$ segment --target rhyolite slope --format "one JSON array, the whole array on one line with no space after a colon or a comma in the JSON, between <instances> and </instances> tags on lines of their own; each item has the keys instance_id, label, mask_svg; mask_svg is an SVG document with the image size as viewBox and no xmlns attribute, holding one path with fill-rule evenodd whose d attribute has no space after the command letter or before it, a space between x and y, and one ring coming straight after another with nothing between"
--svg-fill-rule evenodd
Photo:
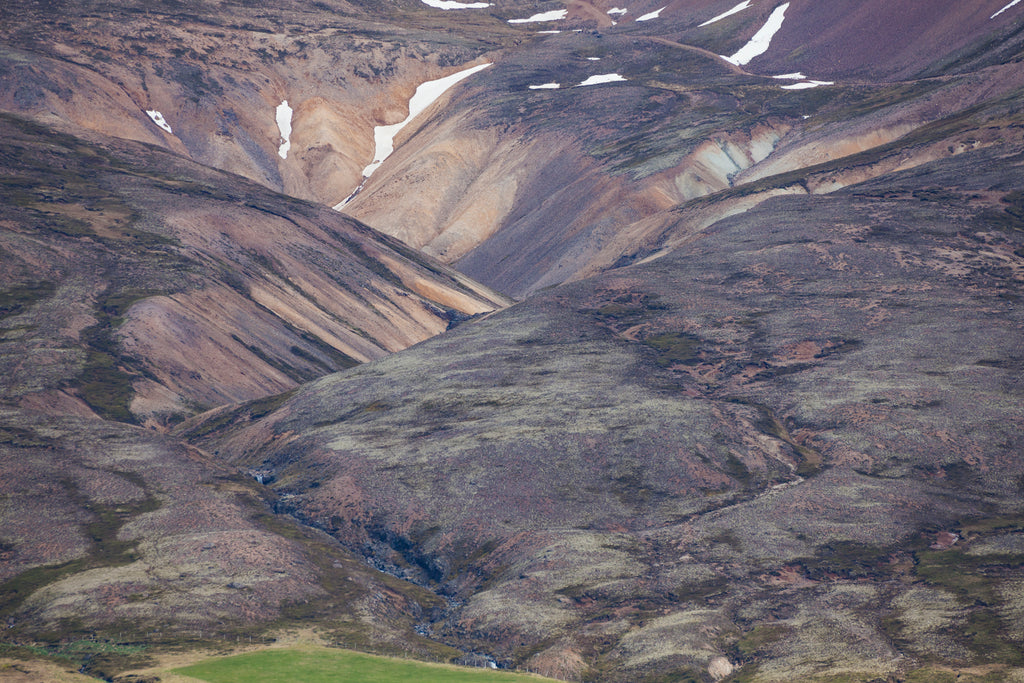
<instances>
[{"instance_id":1,"label":"rhyolite slope","mask_svg":"<svg viewBox=\"0 0 1024 683\"><path fill-rule=\"evenodd\" d=\"M705 27L699 24L724 10L714 3L670 3L657 19L636 23L634 7L615 25L595 29L571 12L566 20L538 27L563 31L556 34L530 35L522 48L499 55L493 66L464 83L443 108L407 135L387 165L374 174L345 211L455 266L475 278L518 298L631 260L638 246L655 244L675 224L671 210L728 188L748 188L742 201L732 201L691 221L705 225L771 197L752 184L759 180L890 146L894 163L860 162L795 191L824 193L889 172L934 160L990 140L977 132L935 125L1005 97L1016 102L1023 86L1021 31L1011 17L987 18L1000 8L947 2L943 11L889 4L792 2L767 52L741 67L724 61L763 25L776 3L760 3ZM594 75L616 75L621 81L578 88Z\"/></svg>"},{"instance_id":2,"label":"rhyolite slope","mask_svg":"<svg viewBox=\"0 0 1024 683\"><path fill-rule=\"evenodd\" d=\"M374 159L373 127L402 121L415 86L470 65L493 61L496 65L459 87L400 134L396 155L344 210L514 297L604 270L670 223L665 211L674 205L767 174L784 172L888 143L935 120L1020 87L1021 33L1015 7L992 18L1006 3L993 0L966 5L948 0L927 8L880 2L788 2L784 20L765 53L738 67L721 58L742 48L781 3L759 2L709 25L702 24L736 5L715 0L630 5L625 14L607 14L613 3L569 2L564 20L534 23L507 23L555 8L544 2L445 12L418 2L286 2L267 8L255 3L185 6L132 2L45 3L17 1L0 31L0 106L53 125L91 130L156 144L206 164L241 174L274 189L334 206L360 185L362 169ZM289 149L284 158L275 109L286 100L292 110ZM772 77L795 73L832 84L807 90L782 90L798 81ZM573 89L591 76L616 73L627 81ZM160 111L172 132L151 121L146 111ZM529 89L553 81L562 84L558 91ZM655 19L635 20L664 7Z\"/></svg>"},{"instance_id":3,"label":"rhyolite slope","mask_svg":"<svg viewBox=\"0 0 1024 683\"><path fill-rule=\"evenodd\" d=\"M0 149L6 173L0 182L3 310L2 399L13 404L97 414L105 418L162 424L226 402L254 399L280 393L310 379L414 344L465 318L503 306L504 299L401 244L329 209L273 193L242 178L199 166L155 148L109 138L91 141L53 132L25 120L3 116Z\"/></svg>"}]
</instances>

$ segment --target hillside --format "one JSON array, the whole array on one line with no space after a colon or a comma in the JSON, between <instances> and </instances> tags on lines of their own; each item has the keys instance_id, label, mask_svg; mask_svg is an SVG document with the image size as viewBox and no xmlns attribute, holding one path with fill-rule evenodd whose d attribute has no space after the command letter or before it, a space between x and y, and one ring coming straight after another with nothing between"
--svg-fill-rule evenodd
<instances>
[{"instance_id":1,"label":"hillside","mask_svg":"<svg viewBox=\"0 0 1024 683\"><path fill-rule=\"evenodd\" d=\"M0 492L0 677L11 658L39 657L122 683L161 652L226 650L308 629L326 643L374 652L520 669L574 681L1008 681L1024 679L1024 508L1024 318L1024 5L998 0L929 3L679 0L625 6L585 0L462 5L448 0L65 2L11 1L0 25L0 456L6 476Z\"/></svg>"},{"instance_id":2,"label":"hillside","mask_svg":"<svg viewBox=\"0 0 1024 683\"><path fill-rule=\"evenodd\" d=\"M245 410L214 415L219 433L201 423L190 435L237 466L267 470L287 509L353 547L373 548L377 560L455 600L436 634L491 647L512 662L583 680L638 680L667 671L698 677L718 657L730 658L750 680L809 679L841 669L871 681L929 665L1013 667L1020 559L1022 449L1020 296L1024 262L1019 194L1007 191L1020 182L1020 146L936 163L822 197L783 197L710 227L683 251L557 289L401 354L305 386L273 413L250 424Z\"/></svg>"},{"instance_id":3,"label":"hillside","mask_svg":"<svg viewBox=\"0 0 1024 683\"><path fill-rule=\"evenodd\" d=\"M335 640L365 649L433 656L450 651L415 635L414 623L441 602L426 591L374 571L321 534L312 533L272 513L275 500L246 475L159 431L205 408L250 398L250 410L268 412L303 381L401 349L508 302L440 264L328 208L278 195L237 176L209 169L149 146L107 138L79 139L6 114L0 117L2 248L0 460L4 471L0 528L0 610L5 620L4 654L66 654L88 673L107 677L144 660L147 647L201 647L314 621L335 630Z\"/></svg>"},{"instance_id":4,"label":"hillside","mask_svg":"<svg viewBox=\"0 0 1024 683\"><path fill-rule=\"evenodd\" d=\"M8 115L0 121L6 175L3 181L4 322L7 329L4 398L24 404L158 425L227 402L260 398L288 390L309 379L399 350L442 331L456 321L502 306L505 300L412 250L328 209L271 193L236 176L212 171L150 147L112 139L89 141L49 131ZM36 362L20 362L30 348Z\"/></svg>"}]
</instances>

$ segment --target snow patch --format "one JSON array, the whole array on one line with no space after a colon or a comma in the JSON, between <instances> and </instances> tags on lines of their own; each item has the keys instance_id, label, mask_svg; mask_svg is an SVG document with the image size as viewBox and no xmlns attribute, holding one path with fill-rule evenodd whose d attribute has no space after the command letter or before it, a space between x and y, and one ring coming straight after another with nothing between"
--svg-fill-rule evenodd
<instances>
[{"instance_id":1,"label":"snow patch","mask_svg":"<svg viewBox=\"0 0 1024 683\"><path fill-rule=\"evenodd\" d=\"M780 79L803 80L807 78L803 73L799 72L792 73L784 74L773 76L774 79Z\"/></svg>"},{"instance_id":2,"label":"snow patch","mask_svg":"<svg viewBox=\"0 0 1024 683\"><path fill-rule=\"evenodd\" d=\"M738 66L746 65L754 58L762 54L768 50L772 38L782 26L785 12L789 5L788 1L776 8L769 17L764 26L758 30L746 45L730 57L722 56L725 60Z\"/></svg>"},{"instance_id":3,"label":"snow patch","mask_svg":"<svg viewBox=\"0 0 1024 683\"><path fill-rule=\"evenodd\" d=\"M994 14L990 18L991 20L995 18L1007 10L1021 2L1021 0L1012 0L1012 1Z\"/></svg>"},{"instance_id":4,"label":"snow patch","mask_svg":"<svg viewBox=\"0 0 1024 683\"><path fill-rule=\"evenodd\" d=\"M418 86L409 103L409 113L405 120L399 123L386 126L377 126L374 131L375 147L375 154L374 161L363 170L364 177L369 177L393 151L393 141L398 132L435 101L445 92L459 82L482 69L489 67L492 63L485 63L456 73L440 79L426 82Z\"/></svg>"},{"instance_id":5,"label":"snow patch","mask_svg":"<svg viewBox=\"0 0 1024 683\"><path fill-rule=\"evenodd\" d=\"M399 131L403 128L453 86L472 75L492 65L492 63L484 63L432 81L428 81L418 86L409 103L409 114L402 122L384 126L376 126L374 130L375 152L373 162L364 168L363 173L364 182L383 162L394 150L394 139ZM353 198L362 188L362 184L344 200L332 208L339 210Z\"/></svg>"},{"instance_id":6,"label":"snow patch","mask_svg":"<svg viewBox=\"0 0 1024 683\"><path fill-rule=\"evenodd\" d=\"M710 19L699 25L699 27L707 26L727 17L737 13L750 7L751 0L742 0L744 1L727 11Z\"/></svg>"},{"instance_id":7,"label":"snow patch","mask_svg":"<svg viewBox=\"0 0 1024 683\"><path fill-rule=\"evenodd\" d=\"M454 0L420 0L425 4L431 7L443 10L474 9L479 9L492 6L493 3L481 2L468 3L458 2Z\"/></svg>"},{"instance_id":8,"label":"snow patch","mask_svg":"<svg viewBox=\"0 0 1024 683\"><path fill-rule=\"evenodd\" d=\"M522 19L516 19L510 20L507 22L511 24L552 21L563 19L567 16L568 10L566 9L560 9L536 14L528 18Z\"/></svg>"},{"instance_id":9,"label":"snow patch","mask_svg":"<svg viewBox=\"0 0 1024 683\"><path fill-rule=\"evenodd\" d=\"M288 100L284 100L276 107L276 120L282 141L278 149L279 156L283 159L287 159L287 155L291 145L290 140L292 129L291 121L292 121L293 110L288 104Z\"/></svg>"},{"instance_id":10,"label":"snow patch","mask_svg":"<svg viewBox=\"0 0 1024 683\"><path fill-rule=\"evenodd\" d=\"M560 84L553 82L539 85L530 85L529 89L533 90L548 89L556 89L560 88Z\"/></svg>"},{"instance_id":11,"label":"snow patch","mask_svg":"<svg viewBox=\"0 0 1024 683\"><path fill-rule=\"evenodd\" d=\"M607 11L607 14L612 15L616 14L623 15L629 11L623 8L612 8Z\"/></svg>"},{"instance_id":12,"label":"snow patch","mask_svg":"<svg viewBox=\"0 0 1024 683\"><path fill-rule=\"evenodd\" d=\"M660 13L667 7L663 7L655 11L645 14L637 18L635 21L638 22L651 20L659 17Z\"/></svg>"},{"instance_id":13,"label":"snow patch","mask_svg":"<svg viewBox=\"0 0 1024 683\"><path fill-rule=\"evenodd\" d=\"M169 133L173 134L173 130L167 122L161 112L157 110L146 110L147 114L157 126Z\"/></svg>"},{"instance_id":14,"label":"snow patch","mask_svg":"<svg viewBox=\"0 0 1024 683\"><path fill-rule=\"evenodd\" d=\"M781 87L782 89L793 90L809 89L823 85L833 85L835 82L827 81L820 81L813 80L782 86Z\"/></svg>"},{"instance_id":15,"label":"snow patch","mask_svg":"<svg viewBox=\"0 0 1024 683\"><path fill-rule=\"evenodd\" d=\"M612 74L595 75L588 78L584 81L574 87L579 87L628 80L617 73L610 73Z\"/></svg>"},{"instance_id":16,"label":"snow patch","mask_svg":"<svg viewBox=\"0 0 1024 683\"><path fill-rule=\"evenodd\" d=\"M543 30L536 33L541 34L557 34L563 32L560 30Z\"/></svg>"},{"instance_id":17,"label":"snow patch","mask_svg":"<svg viewBox=\"0 0 1024 683\"><path fill-rule=\"evenodd\" d=\"M602 58L598 57L587 57L586 59L589 61L598 61Z\"/></svg>"}]
</instances>

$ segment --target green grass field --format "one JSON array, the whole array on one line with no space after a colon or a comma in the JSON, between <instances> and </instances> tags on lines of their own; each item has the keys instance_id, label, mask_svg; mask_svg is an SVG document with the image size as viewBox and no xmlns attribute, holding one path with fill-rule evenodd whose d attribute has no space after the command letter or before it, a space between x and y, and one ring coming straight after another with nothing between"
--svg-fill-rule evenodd
<instances>
[{"instance_id":1,"label":"green grass field","mask_svg":"<svg viewBox=\"0 0 1024 683\"><path fill-rule=\"evenodd\" d=\"M213 683L401 683L412 681L419 683L491 683L537 681L550 680L528 675L418 662L377 656L330 648L311 649L274 649L214 659L174 670L175 673Z\"/></svg>"}]
</instances>

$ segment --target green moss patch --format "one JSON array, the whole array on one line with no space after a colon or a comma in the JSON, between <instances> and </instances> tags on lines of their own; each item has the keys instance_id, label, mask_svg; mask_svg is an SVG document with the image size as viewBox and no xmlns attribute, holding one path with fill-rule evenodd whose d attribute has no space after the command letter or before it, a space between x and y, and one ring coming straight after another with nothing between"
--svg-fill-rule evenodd
<instances>
[{"instance_id":1,"label":"green moss patch","mask_svg":"<svg viewBox=\"0 0 1024 683\"><path fill-rule=\"evenodd\" d=\"M784 639L791 632L791 628L783 625L759 625L748 632L736 643L735 648L737 655L742 659L749 659L760 653L769 646Z\"/></svg>"},{"instance_id":2,"label":"green moss patch","mask_svg":"<svg viewBox=\"0 0 1024 683\"><path fill-rule=\"evenodd\" d=\"M659 352L655 362L660 366L667 367L678 364L693 365L699 362L700 339L693 335L683 332L678 333L667 333L645 338L644 343Z\"/></svg>"},{"instance_id":3,"label":"green moss patch","mask_svg":"<svg viewBox=\"0 0 1024 683\"><path fill-rule=\"evenodd\" d=\"M0 292L0 319L19 314L39 301L52 295L55 290L55 283L42 281L22 284Z\"/></svg>"}]
</instances>

